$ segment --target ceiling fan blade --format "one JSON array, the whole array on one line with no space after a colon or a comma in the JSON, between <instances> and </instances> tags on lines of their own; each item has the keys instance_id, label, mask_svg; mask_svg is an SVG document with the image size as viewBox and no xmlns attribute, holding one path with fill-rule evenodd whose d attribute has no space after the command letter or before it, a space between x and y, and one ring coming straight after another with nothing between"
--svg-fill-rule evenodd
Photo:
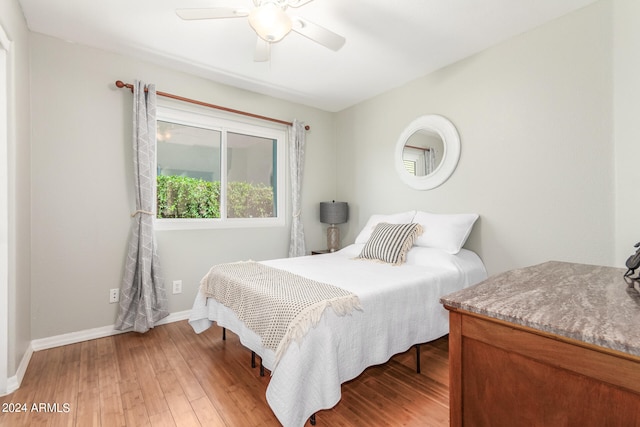
<instances>
[{"instance_id":1,"label":"ceiling fan blade","mask_svg":"<svg viewBox=\"0 0 640 427\"><path fill-rule=\"evenodd\" d=\"M289 0L287 3L288 6L293 7L295 8L300 7L312 1L313 0Z\"/></svg>"},{"instance_id":2,"label":"ceiling fan blade","mask_svg":"<svg viewBox=\"0 0 640 427\"><path fill-rule=\"evenodd\" d=\"M249 15L249 10L245 9L219 7L221 8L204 8L182 9L177 9L176 14L181 18L185 20L217 19L224 18L231 18L244 17Z\"/></svg>"},{"instance_id":3,"label":"ceiling fan blade","mask_svg":"<svg viewBox=\"0 0 640 427\"><path fill-rule=\"evenodd\" d=\"M254 62L266 62L270 60L270 55L271 43L265 40L260 37L257 37L256 47L254 55Z\"/></svg>"},{"instance_id":4,"label":"ceiling fan blade","mask_svg":"<svg viewBox=\"0 0 640 427\"><path fill-rule=\"evenodd\" d=\"M345 38L319 25L313 23L303 18L297 17L291 17L292 23L292 30L334 51L339 50L345 43Z\"/></svg>"}]
</instances>

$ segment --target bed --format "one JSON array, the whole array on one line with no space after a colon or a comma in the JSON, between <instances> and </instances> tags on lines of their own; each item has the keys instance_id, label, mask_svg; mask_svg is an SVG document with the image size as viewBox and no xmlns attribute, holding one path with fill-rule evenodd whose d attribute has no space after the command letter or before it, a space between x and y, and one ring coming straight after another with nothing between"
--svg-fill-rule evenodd
<instances>
[{"instance_id":1,"label":"bed","mask_svg":"<svg viewBox=\"0 0 640 427\"><path fill-rule=\"evenodd\" d=\"M245 325L231 308L199 292L195 299L189 322L197 334L215 323L237 334L242 344L262 358L262 364L272 372L266 394L267 402L283 426L300 427L317 411L335 406L341 398L341 384L356 377L368 367L387 362L393 355L406 351L414 345L431 341L448 334L448 314L439 302L439 297L483 281L487 276L485 267L476 253L462 248L478 215L453 215L429 214L410 211L399 214L372 216L352 245L334 253L264 261L260 264L336 286L357 295L360 307L345 315L338 315L334 310L326 309L315 326L308 331L302 340L291 343L277 360L273 350L264 346L261 337ZM415 237L398 266L378 260L359 258L371 245L381 224L421 223L422 236Z\"/></svg>"}]
</instances>

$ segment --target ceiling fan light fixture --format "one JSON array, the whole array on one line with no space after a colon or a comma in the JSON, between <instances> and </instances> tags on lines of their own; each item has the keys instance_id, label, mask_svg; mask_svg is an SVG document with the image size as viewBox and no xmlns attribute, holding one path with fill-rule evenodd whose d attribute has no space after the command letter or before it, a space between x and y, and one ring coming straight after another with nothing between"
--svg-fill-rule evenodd
<instances>
[{"instance_id":1,"label":"ceiling fan light fixture","mask_svg":"<svg viewBox=\"0 0 640 427\"><path fill-rule=\"evenodd\" d=\"M275 42L279 41L291 31L292 25L292 21L282 8L273 3L266 3L253 9L249 15L249 23L259 37L269 42Z\"/></svg>"}]
</instances>

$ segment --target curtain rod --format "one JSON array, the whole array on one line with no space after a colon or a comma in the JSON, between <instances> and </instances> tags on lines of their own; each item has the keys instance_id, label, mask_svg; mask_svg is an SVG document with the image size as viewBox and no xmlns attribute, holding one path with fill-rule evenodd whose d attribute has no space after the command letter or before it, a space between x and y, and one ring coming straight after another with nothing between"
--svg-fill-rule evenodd
<instances>
[{"instance_id":1,"label":"curtain rod","mask_svg":"<svg viewBox=\"0 0 640 427\"><path fill-rule=\"evenodd\" d=\"M160 91L156 91L157 95L177 100L202 106L225 111L237 114L259 119L273 122L290 126L293 124L286 121L268 117L229 108L208 103ZM117 80L115 83L118 88L129 88L133 93L134 86L130 84ZM305 130L310 130L310 126L305 124ZM147 90L145 87L145 93Z\"/></svg>"},{"instance_id":2,"label":"curtain rod","mask_svg":"<svg viewBox=\"0 0 640 427\"><path fill-rule=\"evenodd\" d=\"M420 150L429 151L432 150L428 147L421 147L409 145L405 145L405 147Z\"/></svg>"}]
</instances>

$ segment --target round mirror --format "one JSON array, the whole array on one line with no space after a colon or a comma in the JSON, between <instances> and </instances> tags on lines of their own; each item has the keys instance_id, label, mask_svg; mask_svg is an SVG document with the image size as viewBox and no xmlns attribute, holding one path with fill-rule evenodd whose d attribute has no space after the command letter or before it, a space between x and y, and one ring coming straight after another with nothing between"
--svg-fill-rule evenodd
<instances>
[{"instance_id":1,"label":"round mirror","mask_svg":"<svg viewBox=\"0 0 640 427\"><path fill-rule=\"evenodd\" d=\"M395 159L396 170L402 180L413 188L421 190L433 189L446 181L456 168L460 154L460 138L454 125L445 117L438 115L426 115L417 118L408 125L401 134L396 144Z\"/></svg>"}]
</instances>

